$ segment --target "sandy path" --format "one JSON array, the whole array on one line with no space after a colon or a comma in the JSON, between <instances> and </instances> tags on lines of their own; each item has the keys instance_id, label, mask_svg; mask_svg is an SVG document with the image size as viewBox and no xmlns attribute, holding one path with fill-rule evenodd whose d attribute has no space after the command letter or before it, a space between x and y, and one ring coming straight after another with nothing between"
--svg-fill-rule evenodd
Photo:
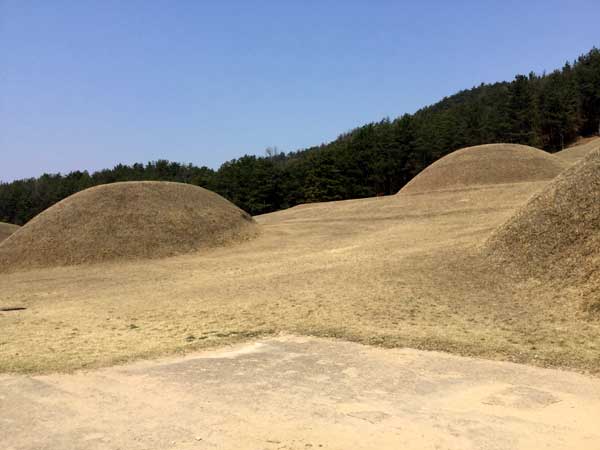
<instances>
[{"instance_id":1,"label":"sandy path","mask_svg":"<svg viewBox=\"0 0 600 450\"><path fill-rule=\"evenodd\" d=\"M352 343L311 338L278 337L216 351L68 375L22 376L0 375L0 433L3 449L254 449L539 449L600 449L600 379L564 371L550 370L508 363L470 359L447 354L409 350L385 350Z\"/></svg>"}]
</instances>

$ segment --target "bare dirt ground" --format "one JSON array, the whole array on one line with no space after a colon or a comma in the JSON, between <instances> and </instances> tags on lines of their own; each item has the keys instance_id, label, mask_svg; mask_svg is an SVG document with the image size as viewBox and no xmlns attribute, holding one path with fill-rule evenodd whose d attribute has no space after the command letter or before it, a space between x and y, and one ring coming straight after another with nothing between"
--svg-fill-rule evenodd
<instances>
[{"instance_id":1,"label":"bare dirt ground","mask_svg":"<svg viewBox=\"0 0 600 450\"><path fill-rule=\"evenodd\" d=\"M255 218L263 227L259 238L239 245L161 260L37 270L0 275L0 307L26 307L24 311L0 312L0 372L43 373L106 366L138 359L208 348L278 333L332 337L388 347L408 347L598 373L600 369L600 322L581 315L576 285L564 291L549 289L535 279L515 285L501 278L477 256L480 243L546 182L485 186L471 189L307 205Z\"/></svg>"},{"instance_id":2,"label":"bare dirt ground","mask_svg":"<svg viewBox=\"0 0 600 450\"><path fill-rule=\"evenodd\" d=\"M502 362L485 361L432 352L381 349L342 341L285 336L208 352L81 373L34 376L0 376L0 433L3 450L154 449L286 449L290 450L337 449L419 449L494 450L511 449L600 449L600 430L597 425L600 412L600 380L577 374Z\"/></svg>"}]
</instances>

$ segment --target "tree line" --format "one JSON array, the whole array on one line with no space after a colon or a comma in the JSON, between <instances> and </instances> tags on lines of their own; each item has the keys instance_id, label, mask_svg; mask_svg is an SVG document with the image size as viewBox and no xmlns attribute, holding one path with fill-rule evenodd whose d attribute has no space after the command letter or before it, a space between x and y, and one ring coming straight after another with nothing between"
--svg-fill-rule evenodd
<instances>
[{"instance_id":1,"label":"tree line","mask_svg":"<svg viewBox=\"0 0 600 450\"><path fill-rule=\"evenodd\" d=\"M144 164L120 165L90 174L86 171L77 171L66 174L45 174L40 177L0 183L0 221L23 224L48 207L74 193L95 185L120 181L149 180L175 181L194 184L217 192L253 215L270 212L304 203L348 199L395 193L420 171L439 158L459 148L493 142L519 143L538 147L551 152L560 150L580 136L600 133L600 50L594 49L553 73L518 75L512 81L481 85L457 93L414 113L370 123L343 134L330 143L289 153L282 153L269 149L263 157L248 155L224 163L218 170L162 160Z\"/></svg>"}]
</instances>

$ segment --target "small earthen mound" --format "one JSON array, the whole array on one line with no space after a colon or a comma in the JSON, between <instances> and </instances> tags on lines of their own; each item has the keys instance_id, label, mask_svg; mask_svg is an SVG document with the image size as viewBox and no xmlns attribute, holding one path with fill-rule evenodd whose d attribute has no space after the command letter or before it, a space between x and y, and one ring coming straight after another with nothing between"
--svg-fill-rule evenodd
<instances>
[{"instance_id":1,"label":"small earthen mound","mask_svg":"<svg viewBox=\"0 0 600 450\"><path fill-rule=\"evenodd\" d=\"M554 286L579 290L588 303L588 308L600 310L600 148L591 152L579 163L572 166L551 182L514 215L508 222L495 231L485 244L484 251L495 260L522 276L546 280Z\"/></svg>"},{"instance_id":2,"label":"small earthen mound","mask_svg":"<svg viewBox=\"0 0 600 450\"><path fill-rule=\"evenodd\" d=\"M567 167L567 163L544 151L532 147L516 144L487 144L458 150L436 161L411 180L400 192L405 193L417 193L441 190L469 188L473 186L549 180L555 177Z\"/></svg>"},{"instance_id":3,"label":"small earthen mound","mask_svg":"<svg viewBox=\"0 0 600 450\"><path fill-rule=\"evenodd\" d=\"M4 241L7 238L15 232L20 228L19 226L7 223L1 222L0 223L0 242Z\"/></svg>"},{"instance_id":4,"label":"small earthen mound","mask_svg":"<svg viewBox=\"0 0 600 450\"><path fill-rule=\"evenodd\" d=\"M559 152L556 153L555 156L570 164L574 164L578 162L587 156L591 151L595 149L600 148L600 137L584 138L576 144Z\"/></svg>"},{"instance_id":5,"label":"small earthen mound","mask_svg":"<svg viewBox=\"0 0 600 450\"><path fill-rule=\"evenodd\" d=\"M38 215L0 245L0 270L7 270L92 263L113 260L125 260L163 257L186 253L248 239L258 234L258 227L253 218L222 197L208 190L192 185L167 182L122 182L94 187L70 196Z\"/></svg>"}]
</instances>

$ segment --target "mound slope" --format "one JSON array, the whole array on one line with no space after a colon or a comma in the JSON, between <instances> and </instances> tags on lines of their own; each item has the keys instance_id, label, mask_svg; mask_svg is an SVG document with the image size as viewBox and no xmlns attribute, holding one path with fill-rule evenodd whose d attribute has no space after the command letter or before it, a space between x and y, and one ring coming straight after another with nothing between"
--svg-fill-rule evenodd
<instances>
[{"instance_id":1,"label":"mound slope","mask_svg":"<svg viewBox=\"0 0 600 450\"><path fill-rule=\"evenodd\" d=\"M489 255L514 269L521 275L549 280L555 286L580 289L585 298L596 303L594 307L600 308L600 148L594 150L582 161L566 170L536 195L505 224L498 229L487 241L484 248Z\"/></svg>"},{"instance_id":2,"label":"mound slope","mask_svg":"<svg viewBox=\"0 0 600 450\"><path fill-rule=\"evenodd\" d=\"M599 136L594 138L588 139L582 143L573 146L556 153L555 155L564 161L570 164L577 163L593 150L600 147L600 140Z\"/></svg>"},{"instance_id":3,"label":"mound slope","mask_svg":"<svg viewBox=\"0 0 600 450\"><path fill-rule=\"evenodd\" d=\"M516 144L487 144L458 150L436 161L411 180L400 192L405 193L417 193L440 190L465 188L471 186L547 180L554 178L569 165L565 162L546 152L532 147Z\"/></svg>"},{"instance_id":4,"label":"mound slope","mask_svg":"<svg viewBox=\"0 0 600 450\"><path fill-rule=\"evenodd\" d=\"M257 233L258 227L250 216L222 197L208 190L187 184L164 182L122 182L94 187L73 195L42 212L0 245L0 270L11 268L48 267L124 259L157 258L195 251L199 249L218 246L252 237Z\"/></svg>"},{"instance_id":5,"label":"mound slope","mask_svg":"<svg viewBox=\"0 0 600 450\"><path fill-rule=\"evenodd\" d=\"M1 242L7 238L12 234L17 231L20 227L16 225L11 224L2 222L0 222L0 242Z\"/></svg>"}]
</instances>

